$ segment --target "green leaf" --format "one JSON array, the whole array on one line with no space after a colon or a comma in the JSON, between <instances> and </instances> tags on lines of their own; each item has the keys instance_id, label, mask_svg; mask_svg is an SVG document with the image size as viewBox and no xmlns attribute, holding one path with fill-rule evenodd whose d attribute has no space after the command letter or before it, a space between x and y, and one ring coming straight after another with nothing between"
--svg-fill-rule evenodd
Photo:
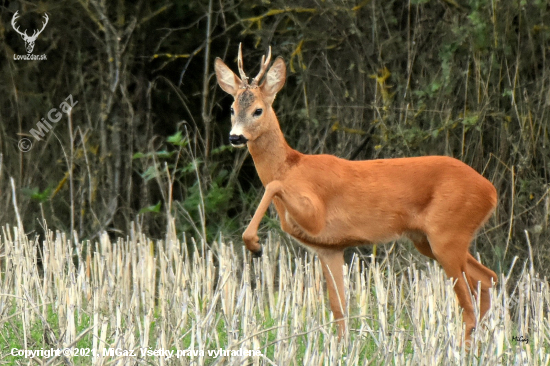
<instances>
[{"instance_id":1,"label":"green leaf","mask_svg":"<svg viewBox=\"0 0 550 366\"><path fill-rule=\"evenodd\" d=\"M145 172L141 174L142 178L143 178L147 181L157 177L157 172L154 166L150 166Z\"/></svg>"},{"instance_id":2,"label":"green leaf","mask_svg":"<svg viewBox=\"0 0 550 366\"><path fill-rule=\"evenodd\" d=\"M135 153L132 157L133 159L137 159L149 157L157 156L158 158L165 159L169 158L176 153L176 151L172 151L160 150L161 151L154 152L144 153L146 154L139 152Z\"/></svg>"},{"instance_id":3,"label":"green leaf","mask_svg":"<svg viewBox=\"0 0 550 366\"><path fill-rule=\"evenodd\" d=\"M512 97L513 95L513 91L509 89L505 89L503 93L502 94L503 97Z\"/></svg>"},{"instance_id":4,"label":"green leaf","mask_svg":"<svg viewBox=\"0 0 550 366\"><path fill-rule=\"evenodd\" d=\"M33 200L42 203L46 201L50 198L51 194L51 188L46 188L44 191L40 192L38 188L34 187L35 188L24 188L21 190L23 194L29 197Z\"/></svg>"},{"instance_id":5,"label":"green leaf","mask_svg":"<svg viewBox=\"0 0 550 366\"><path fill-rule=\"evenodd\" d=\"M163 158L165 159L170 158L173 154L174 156L175 151L170 151L162 150L155 153L159 158Z\"/></svg>"},{"instance_id":6,"label":"green leaf","mask_svg":"<svg viewBox=\"0 0 550 366\"><path fill-rule=\"evenodd\" d=\"M231 145L227 144L229 145L223 145L211 150L211 155L215 155L223 152L227 150L231 149Z\"/></svg>"},{"instance_id":7,"label":"green leaf","mask_svg":"<svg viewBox=\"0 0 550 366\"><path fill-rule=\"evenodd\" d=\"M149 213L147 212L159 213L161 208L161 201L160 201L155 205L149 206L141 209L138 213L138 214Z\"/></svg>"},{"instance_id":8,"label":"green leaf","mask_svg":"<svg viewBox=\"0 0 550 366\"><path fill-rule=\"evenodd\" d=\"M189 163L184 167L180 170L184 173L195 172L193 171L197 170L202 162L202 159L198 158Z\"/></svg>"},{"instance_id":9,"label":"green leaf","mask_svg":"<svg viewBox=\"0 0 550 366\"><path fill-rule=\"evenodd\" d=\"M183 136L181 131L179 131L172 135L167 138L167 142L174 144L174 145L183 146L183 147L187 145L188 144L188 140L185 138Z\"/></svg>"}]
</instances>

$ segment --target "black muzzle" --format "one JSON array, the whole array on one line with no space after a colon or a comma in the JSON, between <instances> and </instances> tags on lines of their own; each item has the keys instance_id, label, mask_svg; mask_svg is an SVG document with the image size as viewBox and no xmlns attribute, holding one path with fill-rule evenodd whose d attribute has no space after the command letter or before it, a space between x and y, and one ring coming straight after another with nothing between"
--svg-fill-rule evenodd
<instances>
[{"instance_id":1,"label":"black muzzle","mask_svg":"<svg viewBox=\"0 0 550 366\"><path fill-rule=\"evenodd\" d=\"M248 140L242 135L230 135L229 138L229 142L234 146L241 146L247 143Z\"/></svg>"}]
</instances>

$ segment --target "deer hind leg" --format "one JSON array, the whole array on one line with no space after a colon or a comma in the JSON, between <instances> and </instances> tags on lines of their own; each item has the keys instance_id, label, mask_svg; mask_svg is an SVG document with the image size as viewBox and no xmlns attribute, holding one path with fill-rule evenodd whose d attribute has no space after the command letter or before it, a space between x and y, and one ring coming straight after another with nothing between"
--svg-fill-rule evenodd
<instances>
[{"instance_id":1,"label":"deer hind leg","mask_svg":"<svg viewBox=\"0 0 550 366\"><path fill-rule=\"evenodd\" d=\"M453 278L456 282L454 286L454 290L457 296L460 305L463 309L463 320L466 324L466 330L465 341L470 340L471 334L476 325L476 321L474 307L470 295L470 291L474 292L475 288L473 285L469 271L468 258L469 254L468 249L471 237L461 236L457 235L451 236L447 234L443 240L440 236L430 240L432 252L437 260L443 268L449 278Z\"/></svg>"},{"instance_id":2,"label":"deer hind leg","mask_svg":"<svg viewBox=\"0 0 550 366\"><path fill-rule=\"evenodd\" d=\"M480 263L468 252L467 255L465 274L472 293L476 298L480 296L480 320L484 316L489 309L491 304L489 291L492 286L492 284L497 282L497 277L494 272ZM422 233L411 233L408 237L412 240L415 246L420 253L426 256L437 260L432 251L432 249L426 235ZM478 283L480 281L480 293L477 295Z\"/></svg>"},{"instance_id":3,"label":"deer hind leg","mask_svg":"<svg viewBox=\"0 0 550 366\"><path fill-rule=\"evenodd\" d=\"M497 275L491 270L480 263L468 252L467 263L467 267L468 273L474 281L473 280L473 284L477 290L477 286L478 280L480 283L480 320L484 316L489 309L491 304L489 291L493 284L497 282Z\"/></svg>"},{"instance_id":4,"label":"deer hind leg","mask_svg":"<svg viewBox=\"0 0 550 366\"><path fill-rule=\"evenodd\" d=\"M324 276L326 280L329 297L330 306L335 320L338 326L338 333L339 339L343 337L346 331L345 311L346 307L346 302L344 289L343 270L344 261L343 250L339 249L323 249L317 249L317 253L320 260Z\"/></svg>"}]
</instances>

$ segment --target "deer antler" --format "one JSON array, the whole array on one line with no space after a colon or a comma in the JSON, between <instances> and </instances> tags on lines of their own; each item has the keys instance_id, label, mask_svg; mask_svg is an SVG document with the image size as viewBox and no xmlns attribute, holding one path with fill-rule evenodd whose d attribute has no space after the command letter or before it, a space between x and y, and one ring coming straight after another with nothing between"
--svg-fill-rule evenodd
<instances>
[{"instance_id":1,"label":"deer antler","mask_svg":"<svg viewBox=\"0 0 550 366\"><path fill-rule=\"evenodd\" d=\"M46 18L46 22L43 23L42 27L43 28L39 30L36 34L35 36L33 33L33 37L38 37L39 34L42 33L42 32L48 23L48 21L50 18L49 19L48 14L44 13L44 18Z\"/></svg>"},{"instance_id":2,"label":"deer antler","mask_svg":"<svg viewBox=\"0 0 550 366\"><path fill-rule=\"evenodd\" d=\"M27 31L26 29L24 33L20 31L18 26L16 26L16 19L19 18L18 14L18 10L12 17L12 21L11 23L14 30L27 40L32 40L37 38L39 34L43 31L48 23L49 19L48 15L45 13L44 15L45 21L41 30L40 31L36 30L34 30L32 36L28 36L26 32Z\"/></svg>"},{"instance_id":3,"label":"deer antler","mask_svg":"<svg viewBox=\"0 0 550 366\"><path fill-rule=\"evenodd\" d=\"M242 43L239 44L238 59L238 68L240 76L242 81L242 85L241 86L242 88L246 88L248 85L248 78L245 73L243 69L242 52Z\"/></svg>"},{"instance_id":4,"label":"deer antler","mask_svg":"<svg viewBox=\"0 0 550 366\"><path fill-rule=\"evenodd\" d=\"M270 63L271 57L271 47L270 45L268 51L267 60L265 55L262 56L261 67L260 71L259 72L256 77L255 76L251 84L251 87L257 87L259 82L265 73Z\"/></svg>"},{"instance_id":5,"label":"deer antler","mask_svg":"<svg viewBox=\"0 0 550 366\"><path fill-rule=\"evenodd\" d=\"M35 30L33 33L33 36L30 38L36 38L45 28L48 23L49 18L47 14L45 13L44 15L45 21L41 30L39 31Z\"/></svg>"},{"instance_id":6,"label":"deer antler","mask_svg":"<svg viewBox=\"0 0 550 366\"><path fill-rule=\"evenodd\" d=\"M25 33L19 31L19 27L18 26L17 27L15 22L18 17L19 19L18 12L17 10L16 13L13 15L11 23L14 30L22 36L24 36L28 37L25 29Z\"/></svg>"},{"instance_id":7,"label":"deer antler","mask_svg":"<svg viewBox=\"0 0 550 366\"><path fill-rule=\"evenodd\" d=\"M242 53L242 43L239 44L238 59L238 68L240 76L242 81L241 88L246 88L250 87L253 88L257 88L259 82L265 73L270 63L271 57L271 47L270 45L268 51L267 60L265 55L262 56L261 64L261 68L257 76L252 79L252 83L249 84L248 81L249 77L247 77L245 73L243 68Z\"/></svg>"}]
</instances>

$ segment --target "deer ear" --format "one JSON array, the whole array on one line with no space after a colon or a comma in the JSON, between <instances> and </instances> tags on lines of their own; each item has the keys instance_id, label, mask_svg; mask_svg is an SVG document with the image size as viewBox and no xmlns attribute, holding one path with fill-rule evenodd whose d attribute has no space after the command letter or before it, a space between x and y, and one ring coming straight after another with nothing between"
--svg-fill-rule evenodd
<instances>
[{"instance_id":1,"label":"deer ear","mask_svg":"<svg viewBox=\"0 0 550 366\"><path fill-rule=\"evenodd\" d=\"M229 68L220 58L216 58L215 63L215 71L218 83L221 88L226 92L231 95L235 97L239 88L241 81Z\"/></svg>"},{"instance_id":2,"label":"deer ear","mask_svg":"<svg viewBox=\"0 0 550 366\"><path fill-rule=\"evenodd\" d=\"M286 78L286 66L283 58L279 56L275 61L267 73L264 81L260 87L262 92L271 105L276 95L284 85Z\"/></svg>"}]
</instances>

